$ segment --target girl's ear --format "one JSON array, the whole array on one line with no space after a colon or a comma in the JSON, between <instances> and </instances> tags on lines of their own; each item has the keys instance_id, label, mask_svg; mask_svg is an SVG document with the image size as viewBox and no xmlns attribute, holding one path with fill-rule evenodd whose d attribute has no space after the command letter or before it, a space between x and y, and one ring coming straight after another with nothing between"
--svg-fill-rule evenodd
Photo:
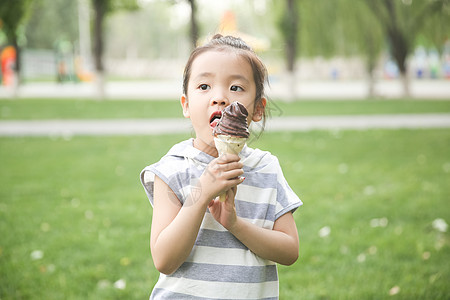
<instances>
[{"instance_id":1,"label":"girl's ear","mask_svg":"<svg viewBox=\"0 0 450 300\"><path fill-rule=\"evenodd\" d=\"M189 103L186 95L184 94L183 94L180 99L181 105L183 109L183 114L185 118L190 118L189 107Z\"/></svg>"},{"instance_id":2,"label":"girl's ear","mask_svg":"<svg viewBox=\"0 0 450 300\"><path fill-rule=\"evenodd\" d=\"M260 103L259 101L255 107L252 119L254 122L258 122L262 120L267 102L266 98L262 97Z\"/></svg>"}]
</instances>

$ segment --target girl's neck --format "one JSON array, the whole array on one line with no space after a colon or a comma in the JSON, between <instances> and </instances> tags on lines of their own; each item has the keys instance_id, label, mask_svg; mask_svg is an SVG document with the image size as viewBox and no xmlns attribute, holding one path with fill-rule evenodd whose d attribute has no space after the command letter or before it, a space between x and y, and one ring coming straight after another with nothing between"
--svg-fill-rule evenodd
<instances>
[{"instance_id":1,"label":"girl's neck","mask_svg":"<svg viewBox=\"0 0 450 300\"><path fill-rule=\"evenodd\" d=\"M206 142L199 138L194 138L193 143L193 147L209 155L214 157L218 157L218 152L215 146L213 144L212 146Z\"/></svg>"}]
</instances>

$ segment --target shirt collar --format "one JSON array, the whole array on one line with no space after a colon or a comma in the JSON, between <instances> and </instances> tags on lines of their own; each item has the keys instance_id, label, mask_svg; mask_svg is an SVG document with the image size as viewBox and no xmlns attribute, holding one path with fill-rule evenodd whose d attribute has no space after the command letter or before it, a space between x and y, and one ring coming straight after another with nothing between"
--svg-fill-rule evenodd
<instances>
[{"instance_id":1,"label":"shirt collar","mask_svg":"<svg viewBox=\"0 0 450 300\"><path fill-rule=\"evenodd\" d=\"M198 149L193 146L193 138L189 139L181 142L175 145L171 148L167 154L169 156L173 156L184 157L195 160L201 163L208 164L216 157L214 157ZM246 144L240 154L241 159L244 160L251 154L250 147L249 149Z\"/></svg>"}]
</instances>

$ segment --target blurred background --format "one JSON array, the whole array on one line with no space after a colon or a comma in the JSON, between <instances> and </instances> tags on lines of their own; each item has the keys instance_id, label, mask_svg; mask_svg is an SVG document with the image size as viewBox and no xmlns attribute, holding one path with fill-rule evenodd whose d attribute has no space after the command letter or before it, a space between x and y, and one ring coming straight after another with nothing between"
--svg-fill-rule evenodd
<instances>
[{"instance_id":1,"label":"blurred background","mask_svg":"<svg viewBox=\"0 0 450 300\"><path fill-rule=\"evenodd\" d=\"M0 97L52 96L52 91L58 91L58 85L66 85L64 89L59 88L59 96L70 94L85 97L178 98L183 67L191 50L197 45L205 43L214 33L230 34L240 36L249 43L262 58L269 69L272 95L283 100L317 97L345 97L349 98L426 96L444 98L449 96L448 81L450 77L450 5L448 0L401 0L387 1L365 0L357 1L347 0L325 1L299 0L235 0L217 1L195 0L2 0L0 11L1 87ZM164 92L150 84L144 85L142 81L163 83L168 91ZM68 85L77 85L73 90Z\"/></svg>"},{"instance_id":2,"label":"blurred background","mask_svg":"<svg viewBox=\"0 0 450 300\"><path fill-rule=\"evenodd\" d=\"M215 32L240 36L253 47L268 68L270 84L267 128L260 137L259 126L247 143L251 147L269 151L278 158L287 181L305 204L294 213L300 239L300 258L292 267L279 266L280 299L449 299L450 291L450 184L450 0L38 0L0 0L0 299L147 299L159 276L150 254L149 239L152 210L139 180L140 171L147 165L157 162L175 144L193 136L191 123L183 117L178 100L182 92L183 68L193 48L206 42Z\"/></svg>"}]
</instances>

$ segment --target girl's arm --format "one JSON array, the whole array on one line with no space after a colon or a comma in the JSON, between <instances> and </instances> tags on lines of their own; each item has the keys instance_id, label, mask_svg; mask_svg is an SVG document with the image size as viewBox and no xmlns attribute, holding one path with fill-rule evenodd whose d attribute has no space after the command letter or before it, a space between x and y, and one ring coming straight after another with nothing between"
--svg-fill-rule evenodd
<instances>
[{"instance_id":1,"label":"girl's arm","mask_svg":"<svg viewBox=\"0 0 450 300\"><path fill-rule=\"evenodd\" d=\"M296 225L293 216L291 212L286 213L275 221L274 226L272 230L259 227L241 218L236 216L234 201L229 191L229 196L225 203L221 203L216 200L210 203L209 208L211 213L218 222L222 224L225 228L244 244L248 248L257 255L263 258L285 265L291 265L298 259L299 251L299 240Z\"/></svg>"},{"instance_id":2,"label":"girl's arm","mask_svg":"<svg viewBox=\"0 0 450 300\"><path fill-rule=\"evenodd\" d=\"M152 256L155 266L161 273L170 274L177 270L189 255L194 245L197 236L207 207L210 201L224 190L227 190L241 183L243 179L237 177L243 174L242 166L237 155L226 155L228 156L213 160L199 179L199 188L201 188L201 193L194 198L189 195L183 206L179 201L177 197L166 183L162 181L159 177L155 176L154 187L154 194L153 213L150 242L151 246Z\"/></svg>"},{"instance_id":3,"label":"girl's arm","mask_svg":"<svg viewBox=\"0 0 450 300\"><path fill-rule=\"evenodd\" d=\"M270 260L283 265L291 265L298 259L299 253L299 239L296 225L292 213L288 212L275 221L273 229L271 230L259 227L243 219L238 217L236 221L229 231L253 252L260 257Z\"/></svg>"},{"instance_id":4,"label":"girl's arm","mask_svg":"<svg viewBox=\"0 0 450 300\"><path fill-rule=\"evenodd\" d=\"M181 265L188 256L193 246L201 224L205 210L205 207L199 203L191 205L182 206L173 192L166 183L162 181L159 177L155 176L154 189L154 201L150 243L153 261L155 266L159 272L166 274L171 274Z\"/></svg>"}]
</instances>

